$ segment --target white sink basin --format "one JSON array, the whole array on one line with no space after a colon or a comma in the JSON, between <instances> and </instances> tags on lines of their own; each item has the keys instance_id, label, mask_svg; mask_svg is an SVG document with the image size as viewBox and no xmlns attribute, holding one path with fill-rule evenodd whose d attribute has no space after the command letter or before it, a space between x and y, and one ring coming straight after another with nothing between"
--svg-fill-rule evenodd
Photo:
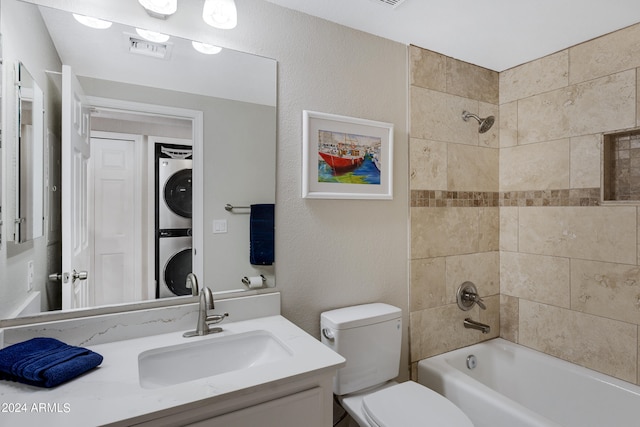
<instances>
[{"instance_id":1,"label":"white sink basin","mask_svg":"<svg viewBox=\"0 0 640 427\"><path fill-rule=\"evenodd\" d=\"M139 383L144 388L157 388L172 385L229 372L266 364L291 357L294 353L269 332L260 330L221 336L212 335L207 338L181 344L148 350L139 354L138 359Z\"/></svg>"}]
</instances>

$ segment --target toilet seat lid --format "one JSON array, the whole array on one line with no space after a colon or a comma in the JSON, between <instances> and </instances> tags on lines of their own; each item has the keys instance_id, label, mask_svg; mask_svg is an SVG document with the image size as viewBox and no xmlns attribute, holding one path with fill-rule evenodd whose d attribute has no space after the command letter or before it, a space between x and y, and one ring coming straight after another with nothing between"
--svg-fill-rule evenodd
<instances>
[{"instance_id":1,"label":"toilet seat lid","mask_svg":"<svg viewBox=\"0 0 640 427\"><path fill-rule=\"evenodd\" d=\"M473 427L472 421L458 407L441 395L426 387L412 381L409 381L378 391L363 398L362 407L365 416L375 425L381 427L421 427L427 426Z\"/></svg>"}]
</instances>

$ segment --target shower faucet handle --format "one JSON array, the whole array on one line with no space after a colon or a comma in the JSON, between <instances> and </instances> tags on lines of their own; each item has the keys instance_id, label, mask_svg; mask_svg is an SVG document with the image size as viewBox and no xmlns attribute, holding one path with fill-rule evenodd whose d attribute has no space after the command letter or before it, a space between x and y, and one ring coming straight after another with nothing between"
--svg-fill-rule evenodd
<instances>
[{"instance_id":1,"label":"shower faucet handle","mask_svg":"<svg viewBox=\"0 0 640 427\"><path fill-rule=\"evenodd\" d=\"M470 300L476 303L481 309L486 310L486 306L484 304L482 299L477 294L473 293L467 293L463 295L463 298Z\"/></svg>"},{"instance_id":2,"label":"shower faucet handle","mask_svg":"<svg viewBox=\"0 0 640 427\"><path fill-rule=\"evenodd\" d=\"M481 309L486 310L486 307L483 301L480 297L477 290L476 285L469 281L467 281L460 285L457 291L457 303L460 309L464 311L468 311L472 308L474 304L477 304Z\"/></svg>"}]
</instances>

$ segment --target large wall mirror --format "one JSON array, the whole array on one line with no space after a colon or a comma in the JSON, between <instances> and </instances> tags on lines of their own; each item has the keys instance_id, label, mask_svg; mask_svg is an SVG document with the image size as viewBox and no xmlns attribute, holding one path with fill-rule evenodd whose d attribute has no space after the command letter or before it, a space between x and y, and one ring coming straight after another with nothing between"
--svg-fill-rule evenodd
<instances>
[{"instance_id":1,"label":"large wall mirror","mask_svg":"<svg viewBox=\"0 0 640 427\"><path fill-rule=\"evenodd\" d=\"M47 283L40 286L43 311L103 306L138 307L140 302L186 301L188 290L165 274L167 266L177 258L192 257L190 269L201 274L200 282L220 294L246 291L242 278L263 275L267 287L275 286L274 264L256 265L250 264L250 205L275 204L276 77L277 65L275 60L224 48L214 55L196 51L191 41L169 35L167 41L149 42L131 27L115 22L107 29L93 29L80 24L69 11L36 5L37 1L2 0L3 44L11 54L9 60L23 63L43 90L44 118L44 228L40 233L47 245L41 254L7 257L7 266L32 257L36 263L46 263ZM83 283L85 267L62 265L68 250L87 253L85 261L90 271L85 292L69 286ZM1 301L21 299L24 290L4 280L0 286L21 289L0 289ZM7 40L32 39L35 33L47 42L30 46L32 52L22 52ZM33 57L57 57L57 66L39 64ZM191 203L182 212L180 206L186 194L191 194ZM30 19L22 25L4 25L10 20ZM176 210L165 202L170 196L178 199ZM69 192L77 200L65 211ZM65 146L68 134L73 136L70 150ZM10 309L0 303L0 313L9 313Z\"/></svg>"}]
</instances>

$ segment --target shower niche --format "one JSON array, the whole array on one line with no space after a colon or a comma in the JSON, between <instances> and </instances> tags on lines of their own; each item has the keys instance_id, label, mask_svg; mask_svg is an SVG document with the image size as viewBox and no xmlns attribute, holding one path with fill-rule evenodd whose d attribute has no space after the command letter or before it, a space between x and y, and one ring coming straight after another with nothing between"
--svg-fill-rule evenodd
<instances>
[{"instance_id":1,"label":"shower niche","mask_svg":"<svg viewBox=\"0 0 640 427\"><path fill-rule=\"evenodd\" d=\"M640 202L640 129L634 129L604 135L603 144L603 201L622 202Z\"/></svg>"}]
</instances>

